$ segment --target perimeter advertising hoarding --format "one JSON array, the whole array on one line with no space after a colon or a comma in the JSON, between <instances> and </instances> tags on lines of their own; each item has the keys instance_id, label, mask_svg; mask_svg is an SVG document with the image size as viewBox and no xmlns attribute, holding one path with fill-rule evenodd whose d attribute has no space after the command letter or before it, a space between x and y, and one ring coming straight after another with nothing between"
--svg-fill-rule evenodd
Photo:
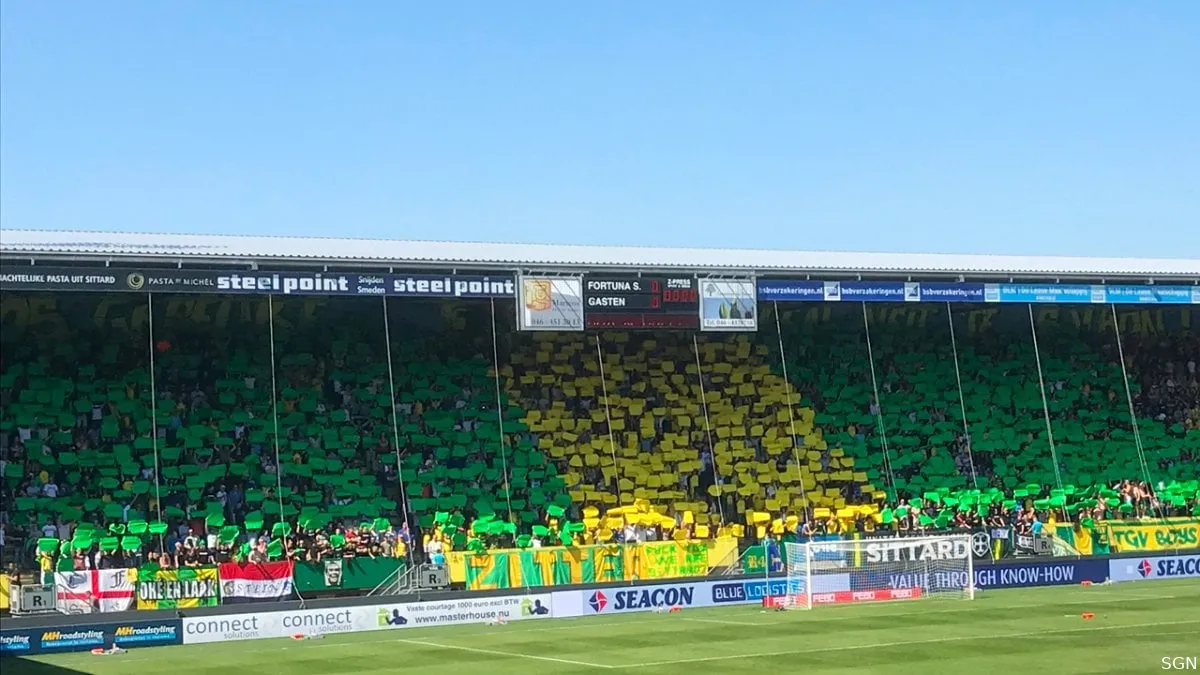
<instances>
[{"instance_id":1,"label":"perimeter advertising hoarding","mask_svg":"<svg viewBox=\"0 0 1200 675\"><path fill-rule=\"evenodd\" d=\"M501 618L506 621L550 618L553 614L552 595L548 593L522 596L500 596L442 601L305 610L219 615L183 619L183 642L187 644L287 637L295 635L319 636L343 633L489 622Z\"/></svg>"},{"instance_id":2,"label":"perimeter advertising hoarding","mask_svg":"<svg viewBox=\"0 0 1200 675\"><path fill-rule=\"evenodd\" d=\"M206 270L118 268L72 268L5 265L0 271L1 290L112 292L134 292L284 295L372 296L487 298L516 296L516 285L512 276L375 274L327 272L285 272L234 270Z\"/></svg>"},{"instance_id":3,"label":"perimeter advertising hoarding","mask_svg":"<svg viewBox=\"0 0 1200 675\"><path fill-rule=\"evenodd\" d=\"M787 302L929 302L996 303L1124 304L1161 305L1200 304L1200 286L1117 285L1041 284L993 284L962 282L833 281L772 279L758 279L757 292L759 300Z\"/></svg>"},{"instance_id":4,"label":"perimeter advertising hoarding","mask_svg":"<svg viewBox=\"0 0 1200 675\"><path fill-rule=\"evenodd\" d=\"M1113 582L1189 578L1200 578L1200 555L1184 555L1182 556L1155 556L1114 559L1108 561L1110 577Z\"/></svg>"},{"instance_id":5,"label":"perimeter advertising hoarding","mask_svg":"<svg viewBox=\"0 0 1200 675\"><path fill-rule=\"evenodd\" d=\"M513 275L453 275L138 268L94 266L66 267L6 263L0 266L0 290L246 294L492 298L517 297L519 285ZM753 283L756 300L788 302L950 302L960 303L1177 305L1200 304L1200 285L1109 285L949 282L837 281L759 278ZM595 328L696 328L699 324L700 304L696 278L647 275L643 277L591 277L584 284L584 299ZM704 312L715 320L721 318L719 303L713 313ZM630 289L636 279L643 281L641 290ZM660 305L649 307L655 294ZM707 329L720 330L718 320ZM649 291L657 281L659 292ZM746 299L749 293L732 294ZM724 281L727 285L746 282Z\"/></svg>"},{"instance_id":6,"label":"perimeter advertising hoarding","mask_svg":"<svg viewBox=\"0 0 1200 675\"><path fill-rule=\"evenodd\" d=\"M0 631L0 654L20 656L24 655L84 651L99 648L107 649L115 646L125 648L181 644L183 634L181 621L177 619L156 621L140 621L75 624Z\"/></svg>"},{"instance_id":7,"label":"perimeter advertising hoarding","mask_svg":"<svg viewBox=\"0 0 1200 675\"><path fill-rule=\"evenodd\" d=\"M1101 583L1109 577L1109 561L1084 559L1067 561L1051 559L1023 562L1007 562L974 566L974 583L978 590L1078 584L1082 582ZM926 571L915 568L904 572L851 572L851 590L874 588L879 586L881 574L890 589L917 588L928 591L966 588L966 571Z\"/></svg>"},{"instance_id":8,"label":"perimeter advertising hoarding","mask_svg":"<svg viewBox=\"0 0 1200 675\"><path fill-rule=\"evenodd\" d=\"M584 330L583 282L581 277L547 277L521 276L517 287L520 293L517 305L518 327L524 331L580 331Z\"/></svg>"}]
</instances>

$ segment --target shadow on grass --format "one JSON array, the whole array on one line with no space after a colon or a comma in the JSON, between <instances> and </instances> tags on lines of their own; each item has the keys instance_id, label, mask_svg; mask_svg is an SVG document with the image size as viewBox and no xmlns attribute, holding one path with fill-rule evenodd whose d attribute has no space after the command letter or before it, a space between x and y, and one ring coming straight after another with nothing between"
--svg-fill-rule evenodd
<instances>
[{"instance_id":1,"label":"shadow on grass","mask_svg":"<svg viewBox=\"0 0 1200 675\"><path fill-rule=\"evenodd\" d=\"M0 659L0 671L5 675L78 675L84 672L70 668L45 663L21 657L6 656Z\"/></svg>"}]
</instances>

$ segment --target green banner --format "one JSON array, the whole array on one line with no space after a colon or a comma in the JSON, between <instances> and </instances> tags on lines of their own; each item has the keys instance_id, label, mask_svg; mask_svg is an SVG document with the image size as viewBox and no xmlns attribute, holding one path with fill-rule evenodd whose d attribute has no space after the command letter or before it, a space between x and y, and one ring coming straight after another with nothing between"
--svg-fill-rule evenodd
<instances>
[{"instance_id":1,"label":"green banner","mask_svg":"<svg viewBox=\"0 0 1200 675\"><path fill-rule=\"evenodd\" d=\"M294 582L296 590L301 593L346 590L369 590L373 589L406 566L404 558L384 557L356 557L347 559L332 559L319 562L297 562L294 567Z\"/></svg>"},{"instance_id":2,"label":"green banner","mask_svg":"<svg viewBox=\"0 0 1200 675\"><path fill-rule=\"evenodd\" d=\"M183 568L167 570L139 570L136 587L137 609L163 609L217 606L219 598L219 583L217 566L193 568Z\"/></svg>"},{"instance_id":3,"label":"green banner","mask_svg":"<svg viewBox=\"0 0 1200 675\"><path fill-rule=\"evenodd\" d=\"M758 544L746 547L742 560L742 569L744 574L751 575L760 575L764 574L766 561L765 558L764 548L762 544Z\"/></svg>"}]
</instances>

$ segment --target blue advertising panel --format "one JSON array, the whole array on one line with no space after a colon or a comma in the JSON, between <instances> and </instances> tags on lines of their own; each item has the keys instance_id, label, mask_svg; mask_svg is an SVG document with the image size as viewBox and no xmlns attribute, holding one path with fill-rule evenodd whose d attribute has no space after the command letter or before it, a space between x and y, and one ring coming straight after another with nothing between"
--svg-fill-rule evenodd
<instances>
[{"instance_id":1,"label":"blue advertising panel","mask_svg":"<svg viewBox=\"0 0 1200 675\"><path fill-rule=\"evenodd\" d=\"M0 655L21 655L65 652L117 647L125 648L182 644L182 622L176 619L159 621L138 621L118 623L79 624L0 631Z\"/></svg>"},{"instance_id":2,"label":"blue advertising panel","mask_svg":"<svg viewBox=\"0 0 1200 675\"><path fill-rule=\"evenodd\" d=\"M919 284L919 296L921 301L930 302L970 302L977 303L985 301L985 283L950 283L924 282Z\"/></svg>"},{"instance_id":3,"label":"blue advertising panel","mask_svg":"<svg viewBox=\"0 0 1200 675\"><path fill-rule=\"evenodd\" d=\"M1058 284L985 284L985 302L1013 303L1106 303L1102 286Z\"/></svg>"},{"instance_id":4,"label":"blue advertising panel","mask_svg":"<svg viewBox=\"0 0 1200 675\"><path fill-rule=\"evenodd\" d=\"M1200 287L1164 286L1155 286L1144 285L1140 286L1104 286L1106 302L1118 304L1185 304L1196 303L1200 297Z\"/></svg>"},{"instance_id":5,"label":"blue advertising panel","mask_svg":"<svg viewBox=\"0 0 1200 675\"><path fill-rule=\"evenodd\" d=\"M1085 560L1072 561L1050 560L1036 560L979 565L974 570L976 589L1020 588L1027 587L1078 584L1083 581L1098 583L1105 581L1109 573L1108 560ZM966 571L932 571L914 570L887 574L887 586L891 589L920 588L926 591L946 589L961 589L965 587ZM851 572L851 590L867 590L877 588L879 583L878 572Z\"/></svg>"},{"instance_id":6,"label":"blue advertising panel","mask_svg":"<svg viewBox=\"0 0 1200 675\"><path fill-rule=\"evenodd\" d=\"M826 299L855 302L893 302L920 301L919 285L914 283L896 282L826 282Z\"/></svg>"},{"instance_id":7,"label":"blue advertising panel","mask_svg":"<svg viewBox=\"0 0 1200 675\"><path fill-rule=\"evenodd\" d=\"M946 302L1031 304L1048 303L1079 304L1154 304L1163 305L1200 304L1200 286L1114 285L989 283L954 282L832 281L758 279L758 298L763 301L882 302Z\"/></svg>"}]
</instances>

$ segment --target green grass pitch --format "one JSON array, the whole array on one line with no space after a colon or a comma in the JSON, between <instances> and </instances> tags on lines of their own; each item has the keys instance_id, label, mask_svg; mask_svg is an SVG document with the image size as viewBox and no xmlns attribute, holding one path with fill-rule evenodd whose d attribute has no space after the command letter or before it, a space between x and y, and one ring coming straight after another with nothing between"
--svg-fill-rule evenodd
<instances>
[{"instance_id":1,"label":"green grass pitch","mask_svg":"<svg viewBox=\"0 0 1200 675\"><path fill-rule=\"evenodd\" d=\"M478 625L384 631L332 636L313 641L271 640L135 649L124 654L103 656L80 653L3 660L3 675L30 673L162 674L211 673L287 674L412 672L427 675L632 672L641 673L919 673L923 674L1146 673L1162 670L1162 657L1200 657L1200 579L1137 584L984 591L974 601L924 600L765 613L755 606L686 609L674 614L640 613L561 620L523 621L501 626Z\"/></svg>"}]
</instances>

